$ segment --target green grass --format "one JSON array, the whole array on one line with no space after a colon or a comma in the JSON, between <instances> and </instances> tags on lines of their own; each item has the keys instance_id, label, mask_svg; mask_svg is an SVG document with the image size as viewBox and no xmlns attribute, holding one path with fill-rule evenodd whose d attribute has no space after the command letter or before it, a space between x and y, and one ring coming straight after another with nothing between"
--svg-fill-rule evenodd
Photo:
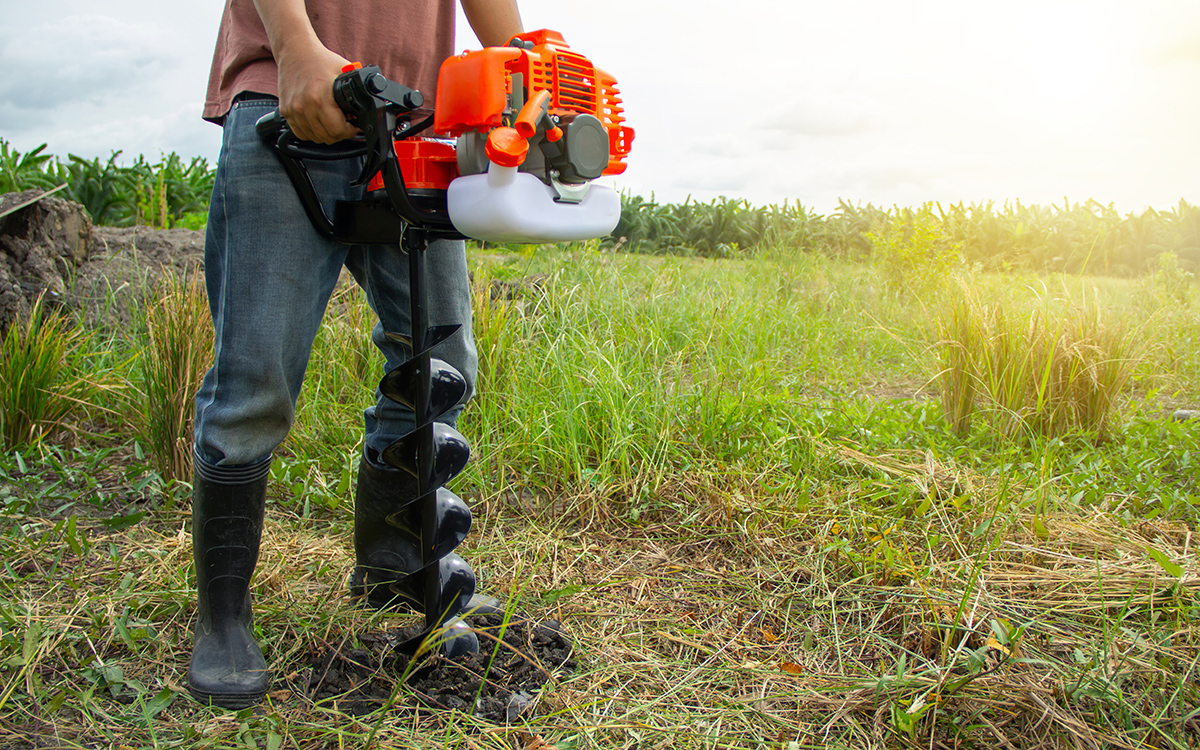
<instances>
[{"instance_id":1,"label":"green grass","mask_svg":"<svg viewBox=\"0 0 1200 750\"><path fill-rule=\"evenodd\" d=\"M73 430L91 414L106 410L117 383L111 370L103 364L104 356L91 351L92 339L80 324L56 309L49 309L44 296L39 296L24 316L12 323L0 336L0 445L5 449L20 448L38 443L54 433Z\"/></svg>"},{"instance_id":2,"label":"green grass","mask_svg":"<svg viewBox=\"0 0 1200 750\"><path fill-rule=\"evenodd\" d=\"M476 524L462 551L489 590L510 593L534 616L561 620L577 642L580 668L549 685L530 719L501 726L458 714L420 712L386 673L375 678L397 690L393 709L354 716L335 701L313 703L302 694L312 652L353 648L402 620L355 610L342 595L352 557L350 504L361 412L380 374L378 359L364 342L371 321L360 294L341 291L319 336L293 432L274 468L262 560L255 579L257 626L276 680L265 706L237 714L201 708L183 690L193 611L187 513L164 498L158 470L122 424L63 445L50 440L0 456L0 544L0 746L111 747L309 748L356 747L570 748L1045 747L1189 747L1196 739L1200 642L1196 550L1200 426L1168 419L1172 409L1200 403L1194 287L1171 285L1170 277L1136 280L972 273L961 281L975 301L1039 314L1047 330L1097 319L1137 333L1138 358L1106 403L1103 433L1070 422L1058 431L1011 430L989 417L952 425L943 412L940 351L955 285L895 285L888 269L778 249L723 260L628 255L589 244L534 252L472 251L481 391L460 422L475 456L453 487L473 508Z\"/></svg>"},{"instance_id":3,"label":"green grass","mask_svg":"<svg viewBox=\"0 0 1200 750\"><path fill-rule=\"evenodd\" d=\"M166 482L190 482L192 477L192 433L194 418L194 397L212 361L213 329L201 271L197 268L182 276L169 275L164 279L161 292L144 311L144 324L148 345L140 358L140 393L142 402L137 412L141 420L140 430L146 437L155 469Z\"/></svg>"},{"instance_id":4,"label":"green grass","mask_svg":"<svg viewBox=\"0 0 1200 750\"><path fill-rule=\"evenodd\" d=\"M770 261L731 261L721 266L682 259L653 259L585 251L575 251L559 270L525 286L497 287L513 299L488 299L482 317L503 315L509 323L498 346L489 326L480 332L485 373L496 373L497 383L482 382L480 402L465 418L482 424L475 437L483 456L497 456L502 464L554 478L619 483L676 472L680 466L714 467L722 463L773 462L762 449L791 433L801 412L798 406L833 389L867 387L880 380L882 367L908 368L907 382L919 382L925 375L914 360L916 326L900 332L886 331L872 315L874 304L859 306L861 291L840 286L831 263L815 258L803 259L798 267L783 268ZM504 351L502 366L487 362L487 352ZM490 271L481 266L477 280Z\"/></svg>"}]
</instances>

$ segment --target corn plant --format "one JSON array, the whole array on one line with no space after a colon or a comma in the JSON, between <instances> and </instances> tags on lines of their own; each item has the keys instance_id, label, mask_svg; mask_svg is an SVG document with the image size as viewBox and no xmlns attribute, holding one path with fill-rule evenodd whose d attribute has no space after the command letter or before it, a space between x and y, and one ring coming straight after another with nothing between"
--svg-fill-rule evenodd
<instances>
[{"instance_id":1,"label":"corn plant","mask_svg":"<svg viewBox=\"0 0 1200 750\"><path fill-rule=\"evenodd\" d=\"M1138 214L1120 215L1113 206L1091 200L1081 203L1064 202L1061 206L1025 205L1018 201L998 208L994 203L947 205L927 203L915 208L884 209L840 200L837 210L825 217L792 204L756 208L742 200L722 198L704 204L690 199L678 204L663 204L628 194L622 198L622 217L608 242L632 251L725 257L767 247L783 247L853 260L891 257L899 268L908 268L903 254L915 235L926 238L929 251L922 256L950 255L986 270L1029 270L1131 276L1152 270L1153 259L1166 251L1176 254L1185 269L1200 267L1200 208L1182 201L1171 211L1148 210ZM921 265L928 268L930 261L923 257Z\"/></svg>"},{"instance_id":2,"label":"corn plant","mask_svg":"<svg viewBox=\"0 0 1200 750\"><path fill-rule=\"evenodd\" d=\"M141 155L128 170L132 174L135 183L136 209L137 223L164 229L179 225L186 215L205 213L210 197L215 175L205 159L196 156L187 166L177 154L171 153L155 164L148 163Z\"/></svg>"},{"instance_id":3,"label":"corn plant","mask_svg":"<svg viewBox=\"0 0 1200 750\"><path fill-rule=\"evenodd\" d=\"M84 207L95 223L101 225L126 226L134 223L136 215L132 201L134 185L129 174L118 167L116 160L121 155L119 151L111 154L107 162L102 163L98 157L90 160L71 154L67 164L61 168L68 184L67 196Z\"/></svg>"},{"instance_id":4,"label":"corn plant","mask_svg":"<svg viewBox=\"0 0 1200 750\"><path fill-rule=\"evenodd\" d=\"M36 188L48 189L66 182L68 187L64 196L84 206L95 224L123 226L139 224L160 228L183 226L194 228L202 226L216 175L206 159L197 156L187 163L177 154L171 153L153 164L140 155L129 167L118 163L121 152L113 152L106 161L70 155L64 163L45 152L45 144L23 155L0 138L0 193Z\"/></svg>"},{"instance_id":5,"label":"corn plant","mask_svg":"<svg viewBox=\"0 0 1200 750\"><path fill-rule=\"evenodd\" d=\"M42 144L33 150L22 154L0 138L0 193L17 192L34 188L49 189L61 183L54 170L55 162L51 155L43 153L47 146Z\"/></svg>"},{"instance_id":6,"label":"corn plant","mask_svg":"<svg viewBox=\"0 0 1200 750\"><path fill-rule=\"evenodd\" d=\"M1200 208L1181 200L1175 208L1122 215L1111 205L1094 200L1056 205L1027 205L1020 202L940 205L930 202L914 208L885 209L841 199L835 211L825 216L791 203L756 207L741 199L723 197L704 203L689 198L680 203L664 203L634 195L622 195L622 217L607 243L633 252L732 257L781 246L853 261L894 255L914 234L928 231L938 252L954 247L964 263L987 270L1025 270L1129 276L1152 272L1155 257L1172 252L1185 272L1200 268ZM0 138L0 192L70 183L66 196L85 206L96 224L202 228L215 174L203 157L186 162L174 152L153 163L140 155L129 167L117 163L119 151L105 161L72 155L64 162L45 153L45 144L23 155Z\"/></svg>"}]
</instances>

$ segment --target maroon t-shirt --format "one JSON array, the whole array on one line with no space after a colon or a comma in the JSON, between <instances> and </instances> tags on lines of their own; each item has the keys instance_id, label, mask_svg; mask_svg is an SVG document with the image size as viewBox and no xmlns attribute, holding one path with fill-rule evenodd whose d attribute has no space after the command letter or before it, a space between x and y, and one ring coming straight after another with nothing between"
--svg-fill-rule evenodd
<instances>
[{"instance_id":1,"label":"maroon t-shirt","mask_svg":"<svg viewBox=\"0 0 1200 750\"><path fill-rule=\"evenodd\" d=\"M429 108L433 105L438 70L442 62L453 53L455 26L455 0L306 0L307 11L317 36L327 48L349 60L379 66L388 78L421 91ZM203 115L205 119L219 122L228 111L235 96L243 90L277 95L277 70L266 32L252 0L227 0L218 34Z\"/></svg>"}]
</instances>

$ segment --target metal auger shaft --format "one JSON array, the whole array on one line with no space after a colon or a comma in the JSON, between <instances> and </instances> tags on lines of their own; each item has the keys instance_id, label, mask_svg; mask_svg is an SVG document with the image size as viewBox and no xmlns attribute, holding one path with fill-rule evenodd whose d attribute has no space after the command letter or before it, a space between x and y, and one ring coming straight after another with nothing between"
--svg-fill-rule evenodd
<instances>
[{"instance_id":1,"label":"metal auger shaft","mask_svg":"<svg viewBox=\"0 0 1200 750\"><path fill-rule=\"evenodd\" d=\"M334 98L350 120L362 130L362 137L326 146L298 140L278 110L261 118L255 126L261 138L276 154L316 232L327 239L352 244L398 243L409 259L411 335L387 334L392 340L409 346L411 359L386 374L378 387L382 395L413 410L414 428L382 451L383 462L410 475L399 479L380 471L369 483L391 483L388 487L356 493L356 568L350 587L365 594L371 606L389 606L396 600L424 613L425 629L421 636L399 647L413 653L432 632L445 630L441 651L448 655L479 650L476 637L458 617L474 595L475 579L472 569L453 551L470 531L471 513L462 500L442 486L462 470L470 454L463 435L439 420L461 402L467 390L464 376L448 363L431 356L431 350L457 332L460 326L429 326L425 252L432 238L463 239L449 219L444 197L410 196L397 158L395 136L403 130L402 139L418 133L429 121L412 126L411 115L422 103L421 93L384 79L376 66L347 69L334 83ZM327 213L304 162L308 159L331 161L364 157L359 177L350 185L371 187L373 177L381 178L387 202L373 198L336 202L332 218ZM360 511L365 522L378 527L381 515L388 529L360 529ZM359 491L364 485L360 469Z\"/></svg>"},{"instance_id":2,"label":"metal auger shaft","mask_svg":"<svg viewBox=\"0 0 1200 750\"><path fill-rule=\"evenodd\" d=\"M464 502L443 485L460 472L469 458L469 445L458 431L437 420L458 404L466 392L466 380L453 366L431 355L431 349L458 331L459 325L429 327L425 256L430 237L426 229L411 225L406 227L400 246L408 254L411 325L411 359L385 375L379 387L384 396L412 409L415 428L383 450L382 461L411 474L416 480L416 498L387 517L387 522L411 538L419 552L405 566L405 575L394 584L395 592L425 614L424 633L399 648L413 653L430 633L445 628L441 650L447 655L478 651L477 638L457 616L467 607L475 588L475 575L467 563L451 551L467 536L472 515Z\"/></svg>"}]
</instances>

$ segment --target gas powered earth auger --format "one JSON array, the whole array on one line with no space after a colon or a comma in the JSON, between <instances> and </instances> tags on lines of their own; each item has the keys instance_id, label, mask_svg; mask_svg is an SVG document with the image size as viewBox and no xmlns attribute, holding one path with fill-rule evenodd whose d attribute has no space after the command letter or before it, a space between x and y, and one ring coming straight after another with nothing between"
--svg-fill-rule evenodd
<instances>
[{"instance_id":1,"label":"gas powered earth auger","mask_svg":"<svg viewBox=\"0 0 1200 750\"><path fill-rule=\"evenodd\" d=\"M386 447L381 459L416 480L414 499L387 514L390 555L403 574L376 585L369 578L352 582L377 607L398 599L425 615L425 632L399 648L412 654L431 632L439 631L445 655L478 651L477 638L460 618L475 590L475 573L454 551L470 529L471 514L463 501L443 486L464 468L470 453L464 436L438 420L460 402L466 391L465 379L453 366L430 355L431 349L455 333L459 326L429 326L424 252L432 240L469 238L508 243L544 243L603 237L614 229L620 217L620 198L612 189L592 183L598 176L623 173L634 133L625 123L615 79L569 48L557 31L542 30L518 35L506 46L473 51L446 60L440 69L435 108L431 116L420 92L385 78L376 66L350 65L334 83L334 97L362 137L329 146L298 141L276 111L258 122L258 134L275 150L316 230L328 239L348 243L397 243L409 259L411 336L392 331L388 336L410 348L411 359L386 374L379 385L382 395L413 410L415 429ZM330 160L364 157L364 166L354 185L367 187L363 200L337 202L332 219L325 214L303 160ZM429 128L456 140L420 137Z\"/></svg>"}]
</instances>

